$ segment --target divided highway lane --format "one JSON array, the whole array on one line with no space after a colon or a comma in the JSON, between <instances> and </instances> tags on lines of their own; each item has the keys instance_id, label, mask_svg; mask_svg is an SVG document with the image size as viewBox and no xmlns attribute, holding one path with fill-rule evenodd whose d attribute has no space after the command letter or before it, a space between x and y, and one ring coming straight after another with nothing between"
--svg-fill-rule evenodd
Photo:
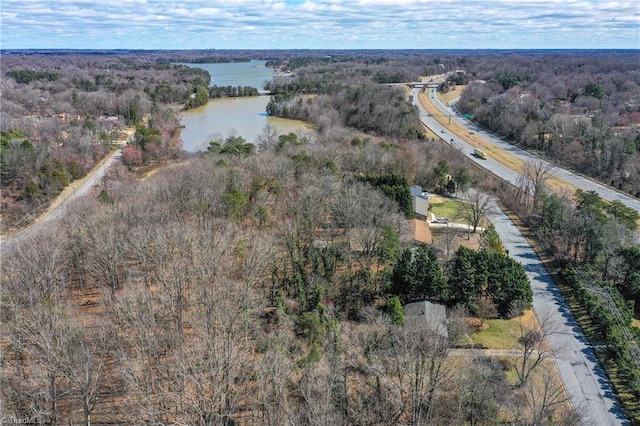
<instances>
[{"instance_id":1,"label":"divided highway lane","mask_svg":"<svg viewBox=\"0 0 640 426\"><path fill-rule=\"evenodd\" d=\"M442 135L445 140L463 148L477 163L491 171L498 176L512 183L516 182L519 174L489 159L481 160L472 155L474 147L461 140L452 134L432 117L430 117L420 104L418 97L419 89L414 89L412 93L413 97L413 103L418 106L423 123L433 131ZM628 207L640 212L640 199L631 196L562 168L554 166L554 176L586 191L595 191L604 199L608 201L618 200ZM484 130L478 129L468 121L460 117L449 107L443 104L436 95L435 89L430 89L430 96L435 106L444 114L450 116L452 120L501 149L506 151L524 161L528 162L539 161L541 158L504 141ZM445 134L440 133L444 128Z\"/></svg>"},{"instance_id":2,"label":"divided highway lane","mask_svg":"<svg viewBox=\"0 0 640 426\"><path fill-rule=\"evenodd\" d=\"M489 217L509 255L522 264L531 283L533 294L533 307L537 315L551 315L552 334L548 335L548 342L554 351L554 358L560 375L574 407L582 416L582 424L592 426L619 425L629 425L607 377L597 361L592 347L590 346L550 276L530 245L507 215L494 202L493 211Z\"/></svg>"},{"instance_id":3,"label":"divided highway lane","mask_svg":"<svg viewBox=\"0 0 640 426\"><path fill-rule=\"evenodd\" d=\"M474 147L463 140L459 138L442 125L433 117L428 114L420 104L418 98L419 89L412 90L413 102L419 109L420 118L424 125L437 134L448 143L469 156L471 160L486 168L500 178L513 184L517 182L519 174L506 166L489 157L485 160L479 158L473 155ZM448 114L451 112L445 110L444 113Z\"/></svg>"}]
</instances>

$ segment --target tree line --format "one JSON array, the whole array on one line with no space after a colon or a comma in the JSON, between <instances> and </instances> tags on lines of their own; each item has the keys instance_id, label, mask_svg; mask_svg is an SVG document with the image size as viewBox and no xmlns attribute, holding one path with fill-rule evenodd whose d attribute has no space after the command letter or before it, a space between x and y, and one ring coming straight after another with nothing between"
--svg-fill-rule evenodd
<instances>
[{"instance_id":1,"label":"tree line","mask_svg":"<svg viewBox=\"0 0 640 426\"><path fill-rule=\"evenodd\" d=\"M637 402L640 396L639 379L640 375L637 365L631 361L631 345L640 341L640 334L637 327L632 324L632 318L638 315L640 305L638 279L638 244L634 241L640 214L617 201L606 202L594 191L576 190L574 194L557 194L546 191L548 181L553 175L553 169L539 162L528 165L519 184L509 188L504 188L500 197L504 203L521 217L535 239L539 248L553 260L547 265L558 273L558 281L564 297L572 305L576 316L592 345L607 349L595 351L600 363L609 376L614 387L628 416L636 421L640 416ZM612 302L602 302L596 294L610 294ZM584 283L590 284L589 290Z\"/></svg>"},{"instance_id":2,"label":"tree line","mask_svg":"<svg viewBox=\"0 0 640 426\"><path fill-rule=\"evenodd\" d=\"M640 120L640 107L635 100L640 90L637 70L640 65L637 55L632 51L609 52L587 52L569 56L553 53L531 53L497 54L484 57L482 61L466 62L465 67L472 82L461 96L457 105L461 112L472 114L478 124L524 148L536 151L557 163L593 177L605 183L636 196L640 195L640 137L635 130Z\"/></svg>"},{"instance_id":3,"label":"tree line","mask_svg":"<svg viewBox=\"0 0 640 426\"><path fill-rule=\"evenodd\" d=\"M257 88L249 86L229 86L221 86L213 85L209 90L209 98L234 97L257 96L260 94Z\"/></svg>"},{"instance_id":4,"label":"tree line","mask_svg":"<svg viewBox=\"0 0 640 426\"><path fill-rule=\"evenodd\" d=\"M333 84L329 91L319 90L314 97L306 97L298 93L290 92L273 95L267 107L267 112L271 115L288 118L300 119L310 121L317 125L320 132L334 126L348 127L381 136L416 138L423 137L417 111L413 105L407 101L405 94L401 88L379 85L366 80L361 80L346 84Z\"/></svg>"},{"instance_id":5,"label":"tree line","mask_svg":"<svg viewBox=\"0 0 640 426\"><path fill-rule=\"evenodd\" d=\"M447 304L449 306L462 305L477 311L479 306L485 306L487 301L493 304L496 316L505 317L522 315L523 310L531 307L532 295L530 283L521 264L503 253L485 249L477 251L461 246L455 253L443 271L441 264L433 248L422 244L414 250L405 248L394 266L391 281L391 292L399 297L403 304L424 300L431 300Z\"/></svg>"}]
</instances>

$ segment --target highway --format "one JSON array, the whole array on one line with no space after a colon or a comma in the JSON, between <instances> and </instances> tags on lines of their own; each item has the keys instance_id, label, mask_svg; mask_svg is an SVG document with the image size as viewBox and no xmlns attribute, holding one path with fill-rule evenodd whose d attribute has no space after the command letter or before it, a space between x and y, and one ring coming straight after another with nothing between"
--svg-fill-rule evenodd
<instances>
[{"instance_id":1,"label":"highway","mask_svg":"<svg viewBox=\"0 0 640 426\"><path fill-rule=\"evenodd\" d=\"M493 173L500 178L513 184L517 182L519 174L489 157L487 160L480 159L473 154L474 147L456 136L427 113L419 102L419 89L412 89L413 104L418 107L421 121L435 133L439 135L447 142L460 149L475 162ZM436 107L446 116L450 116L452 120L498 148L506 151L525 162L544 161L540 158L509 143L479 128L472 123L456 114L451 107L443 104L436 95L436 89L430 89L429 97ZM618 200L628 207L640 212L640 199L628 195L610 187L554 165L553 170L554 176L578 188L588 191L596 191L604 200L611 201Z\"/></svg>"},{"instance_id":2,"label":"highway","mask_svg":"<svg viewBox=\"0 0 640 426\"><path fill-rule=\"evenodd\" d=\"M428 114L419 102L419 89L412 90L413 102L419 109L420 118L424 125L448 143L456 148L466 155L473 161L492 172L498 177L513 184L517 182L519 174L508 167L489 157L485 160L476 157L473 153L474 147L463 140L453 133L445 126L439 123L435 118ZM449 109L442 109L443 114L447 115L451 115L453 121L455 113ZM431 89L431 96L434 102L438 99L435 93L435 89ZM439 101L435 106L445 108Z\"/></svg>"}]
</instances>

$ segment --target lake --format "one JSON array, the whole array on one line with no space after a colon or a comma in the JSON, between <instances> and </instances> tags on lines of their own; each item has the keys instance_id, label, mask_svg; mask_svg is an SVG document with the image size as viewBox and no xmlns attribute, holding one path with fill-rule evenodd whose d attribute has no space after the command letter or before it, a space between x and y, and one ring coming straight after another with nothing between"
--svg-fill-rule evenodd
<instances>
[{"instance_id":1,"label":"lake","mask_svg":"<svg viewBox=\"0 0 640 426\"><path fill-rule=\"evenodd\" d=\"M206 105L199 108L182 112L181 126L184 126L180 134L183 144L183 149L188 152L197 152L206 149L209 142L215 138L225 138L229 136L240 136L251 142L255 142L267 124L273 127L281 134L292 132L308 131L313 127L308 123L303 121L282 119L268 116L266 112L266 107L269 101L269 96L257 96L253 97L210 99ZM211 85L226 86L252 86L264 93L263 86L264 81L271 79L273 72L271 68L265 67L266 61L253 61L238 63L200 64L181 64L207 70L211 76Z\"/></svg>"},{"instance_id":2,"label":"lake","mask_svg":"<svg viewBox=\"0 0 640 426\"><path fill-rule=\"evenodd\" d=\"M274 69L266 67L266 61L253 60L249 62L219 63L183 63L177 64L195 68L205 69L211 76L211 81L210 85L225 86L249 86L257 88L262 93L266 93L263 87L265 82L271 80L273 75Z\"/></svg>"}]
</instances>

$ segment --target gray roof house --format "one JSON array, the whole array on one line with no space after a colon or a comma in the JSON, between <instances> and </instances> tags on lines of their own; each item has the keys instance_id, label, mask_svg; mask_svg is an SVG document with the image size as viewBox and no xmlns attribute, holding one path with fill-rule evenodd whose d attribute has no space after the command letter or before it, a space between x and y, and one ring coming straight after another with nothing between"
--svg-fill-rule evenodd
<instances>
[{"instance_id":1,"label":"gray roof house","mask_svg":"<svg viewBox=\"0 0 640 426\"><path fill-rule=\"evenodd\" d=\"M421 301L408 304L404 306L405 317L418 317L423 316L429 327L432 331L444 337L448 337L446 313L446 309L445 306L427 301Z\"/></svg>"},{"instance_id":2,"label":"gray roof house","mask_svg":"<svg viewBox=\"0 0 640 426\"><path fill-rule=\"evenodd\" d=\"M418 185L414 185L409 188L411 193L414 212L418 218L425 220L429 214L429 193L422 191L422 187Z\"/></svg>"}]
</instances>

